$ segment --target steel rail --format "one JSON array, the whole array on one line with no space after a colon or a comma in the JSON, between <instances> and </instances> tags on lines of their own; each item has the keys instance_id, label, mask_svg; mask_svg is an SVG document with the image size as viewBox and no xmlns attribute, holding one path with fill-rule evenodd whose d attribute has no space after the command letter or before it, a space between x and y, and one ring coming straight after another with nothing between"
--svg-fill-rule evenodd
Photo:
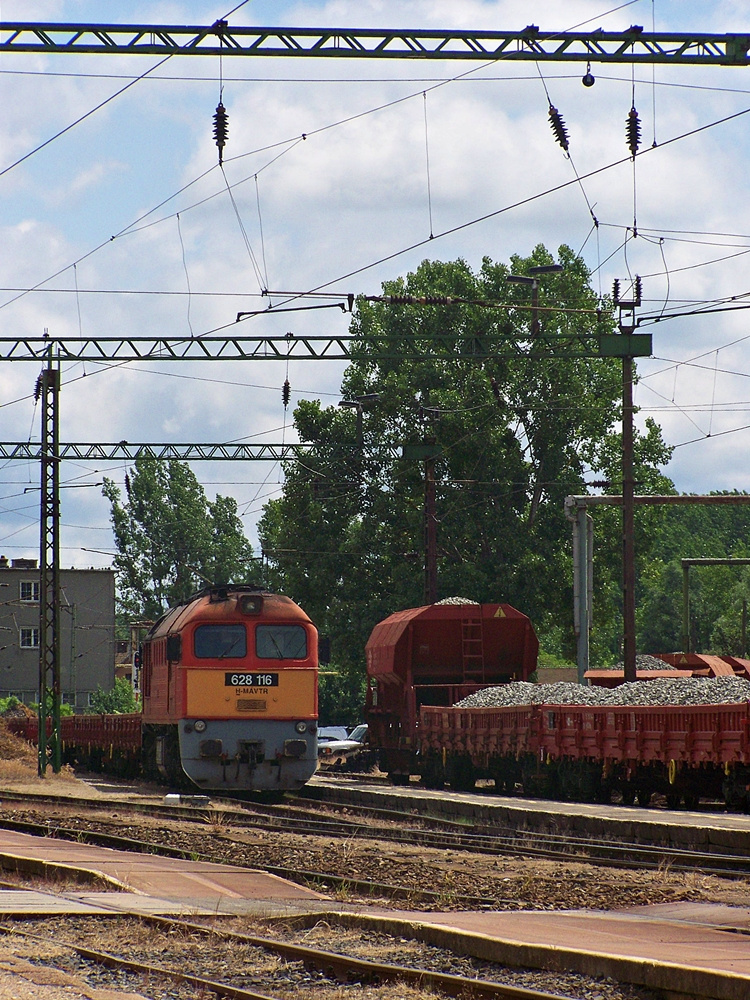
<instances>
[{"instance_id":1,"label":"steel rail","mask_svg":"<svg viewBox=\"0 0 750 1000\"><path fill-rule=\"evenodd\" d=\"M646 32L638 25L623 31L543 31L533 24L516 31L467 30L229 26L225 20L206 26L32 22L7 20L0 23L0 52L60 54L146 55L294 57L440 61L575 62L748 66L749 35L736 33L705 33Z\"/></svg>"},{"instance_id":2,"label":"steel rail","mask_svg":"<svg viewBox=\"0 0 750 1000\"><path fill-rule=\"evenodd\" d=\"M369 961L277 940L221 930L213 923L210 927L173 918L134 914L135 918L146 924L184 930L210 937L234 941L271 952L289 960L317 968L328 978L367 982L396 981L434 988L454 997L505 998L509 1000L566 1000L562 996L516 986L410 967ZM102 952L56 938L56 944L71 949L84 958L107 966L165 978L180 983L187 983L222 997L229 997L238 1000L275 1000L265 994L259 994L204 978ZM6 924L0 924L0 932L22 936L36 941L48 943L48 939Z\"/></svg>"},{"instance_id":3,"label":"steel rail","mask_svg":"<svg viewBox=\"0 0 750 1000\"><path fill-rule=\"evenodd\" d=\"M359 837L395 843L417 844L437 850L462 850L470 853L565 860L575 859L594 865L631 869L660 869L666 861L676 871L700 871L705 874L723 877L746 877L750 871L750 857L644 844L633 844L595 838L536 833L520 836L511 828L481 828L477 831L427 830L410 826L399 829L370 825L355 821L294 818L282 807L281 815L272 815L273 807L268 807L264 818L234 814L226 818L226 825L305 835L321 835L348 838ZM112 834L69 828L54 823L40 824L0 819L0 826L27 832L59 836L73 840L84 838L90 842L126 850L155 851L171 856L190 857L192 853L148 841L138 842ZM275 866L263 866L269 871L291 880L318 883L322 881L348 886L368 894L384 890L391 896L398 895L416 899L423 894L426 899L442 898L444 893L404 890L400 887L325 873ZM212 822L211 811L200 808L143 806L138 811L144 814L201 822ZM91 801L90 805L100 809L102 804Z\"/></svg>"},{"instance_id":4,"label":"steel rail","mask_svg":"<svg viewBox=\"0 0 750 1000\"><path fill-rule=\"evenodd\" d=\"M178 919L146 914L143 922L156 926L175 927L208 936L218 936L226 940L236 940L318 968L330 977L330 972L355 976L363 981L396 980L430 987L452 996L505 997L509 1000L546 1000L553 997L562 1000L558 995L539 992L530 989L449 974L353 958L336 953L298 945L283 941L219 929Z\"/></svg>"},{"instance_id":5,"label":"steel rail","mask_svg":"<svg viewBox=\"0 0 750 1000\"><path fill-rule=\"evenodd\" d=\"M212 993L219 997L226 997L235 1000L280 1000L278 998L237 988L211 980L172 970L162 967L121 958L109 953L97 951L56 938L54 943L70 949L87 960L116 969L126 970L150 976L159 977L175 983L185 983L200 989L203 994ZM0 931L10 936L17 935L37 942L49 944L48 938L22 930L11 925L0 924Z\"/></svg>"},{"instance_id":6,"label":"steel rail","mask_svg":"<svg viewBox=\"0 0 750 1000\"><path fill-rule=\"evenodd\" d=\"M294 883L310 886L333 886L350 892L354 891L364 897L392 900L398 899L413 903L444 904L449 901L453 905L475 910L488 908L486 897L450 892L418 889L323 872L275 865L262 864L261 870ZM190 860L217 863L216 855L198 854L194 851L148 841L141 841L112 834L64 827L51 823L46 824L0 819L0 827L37 836L59 838L75 842L107 847L117 850ZM495 898L495 902L515 905L516 900ZM231 862L236 866L258 870L258 864L247 865ZM279 830L277 826L256 825L262 829ZM339 831L338 836L350 836ZM60 874L64 876L65 871L60 868Z\"/></svg>"}]
</instances>

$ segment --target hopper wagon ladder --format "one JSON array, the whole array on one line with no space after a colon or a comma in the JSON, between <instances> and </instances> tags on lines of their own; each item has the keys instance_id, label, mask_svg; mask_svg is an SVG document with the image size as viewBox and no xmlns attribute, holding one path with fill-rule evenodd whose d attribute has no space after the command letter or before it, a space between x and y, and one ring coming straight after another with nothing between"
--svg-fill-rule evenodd
<instances>
[{"instance_id":1,"label":"hopper wagon ladder","mask_svg":"<svg viewBox=\"0 0 750 1000\"><path fill-rule=\"evenodd\" d=\"M462 622L462 667L464 680L468 682L482 682L486 680L485 671L482 618L464 618Z\"/></svg>"}]
</instances>

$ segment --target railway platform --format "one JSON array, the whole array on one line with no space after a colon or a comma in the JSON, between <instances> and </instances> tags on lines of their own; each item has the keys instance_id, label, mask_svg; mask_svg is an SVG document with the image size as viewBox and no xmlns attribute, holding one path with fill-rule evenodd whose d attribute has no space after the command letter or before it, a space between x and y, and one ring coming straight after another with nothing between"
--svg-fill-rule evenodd
<instances>
[{"instance_id":1,"label":"railway platform","mask_svg":"<svg viewBox=\"0 0 750 1000\"><path fill-rule=\"evenodd\" d=\"M299 795L316 799L324 788L327 801L401 812L416 811L445 819L466 820L518 832L562 834L615 839L634 844L658 844L666 847L699 849L717 853L750 855L750 815L715 811L671 811L629 806L519 798L497 795L490 789L478 789L475 793L430 790L417 786L378 785L355 779L335 779L317 774Z\"/></svg>"},{"instance_id":2,"label":"railway platform","mask_svg":"<svg viewBox=\"0 0 750 1000\"><path fill-rule=\"evenodd\" d=\"M750 994L750 909L685 903L633 908L623 912L555 911L416 912L342 903L264 872L154 856L144 856L0 829L0 862L3 868L81 882L80 888L59 893L6 890L0 892L0 920L54 913L112 915L120 914L223 915L246 913L269 917L294 915L314 923L324 917L329 924L355 924L431 943L482 959L518 967L574 971L642 985L669 995L704 1000L745 1000Z\"/></svg>"}]
</instances>

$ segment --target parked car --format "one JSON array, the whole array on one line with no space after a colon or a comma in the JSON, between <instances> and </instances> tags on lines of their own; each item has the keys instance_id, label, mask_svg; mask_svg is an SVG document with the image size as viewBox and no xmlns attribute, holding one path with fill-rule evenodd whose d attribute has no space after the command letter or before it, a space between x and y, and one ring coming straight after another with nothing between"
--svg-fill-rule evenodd
<instances>
[{"instance_id":1,"label":"parked car","mask_svg":"<svg viewBox=\"0 0 750 1000\"><path fill-rule=\"evenodd\" d=\"M318 732L318 756L320 761L327 764L342 763L359 752L363 748L367 730L367 724L362 724L354 728L349 736L345 729L341 727L321 727Z\"/></svg>"},{"instance_id":2,"label":"parked car","mask_svg":"<svg viewBox=\"0 0 750 1000\"><path fill-rule=\"evenodd\" d=\"M348 730L342 726L331 726L329 727L320 727L318 730L318 739L328 739L345 740L349 738Z\"/></svg>"}]
</instances>

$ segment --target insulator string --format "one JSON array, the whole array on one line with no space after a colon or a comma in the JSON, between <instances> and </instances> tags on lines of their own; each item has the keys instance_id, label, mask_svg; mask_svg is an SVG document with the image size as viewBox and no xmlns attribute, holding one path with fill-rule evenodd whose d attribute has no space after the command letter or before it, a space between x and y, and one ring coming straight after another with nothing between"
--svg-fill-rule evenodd
<instances>
[{"instance_id":1,"label":"insulator string","mask_svg":"<svg viewBox=\"0 0 750 1000\"><path fill-rule=\"evenodd\" d=\"M566 154L569 154L569 135L563 119L557 108L550 103L548 110L548 116L551 127L556 140Z\"/></svg>"},{"instance_id":2,"label":"insulator string","mask_svg":"<svg viewBox=\"0 0 750 1000\"><path fill-rule=\"evenodd\" d=\"M226 110L221 100L216 108L213 119L214 124L213 131L214 140L218 150L218 160L220 167L223 163L223 151L228 139L228 116Z\"/></svg>"},{"instance_id":3,"label":"insulator string","mask_svg":"<svg viewBox=\"0 0 750 1000\"><path fill-rule=\"evenodd\" d=\"M634 64L631 64L631 108L626 121L626 140L632 159L633 210L633 236L637 238L637 195L636 172L636 157L641 139L641 129L640 120L635 105L635 85Z\"/></svg>"},{"instance_id":4,"label":"insulator string","mask_svg":"<svg viewBox=\"0 0 750 1000\"><path fill-rule=\"evenodd\" d=\"M557 108L552 104L550 94L540 68L537 61L536 66L548 103L548 119L556 140L562 148L571 165L577 182L583 196L597 234L597 242L598 272L601 266L599 231L599 222L594 213L592 205L588 197L570 152L570 145L569 134L563 118Z\"/></svg>"}]
</instances>

